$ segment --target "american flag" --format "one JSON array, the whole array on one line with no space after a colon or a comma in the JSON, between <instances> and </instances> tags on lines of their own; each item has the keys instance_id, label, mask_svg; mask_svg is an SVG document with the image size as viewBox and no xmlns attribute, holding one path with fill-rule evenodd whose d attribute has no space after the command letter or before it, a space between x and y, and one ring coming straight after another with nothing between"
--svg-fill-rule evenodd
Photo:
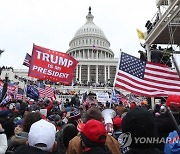
<instances>
[{"instance_id":1,"label":"american flag","mask_svg":"<svg viewBox=\"0 0 180 154\"><path fill-rule=\"evenodd\" d=\"M123 105L127 105L128 104L128 100L124 94L119 91L115 89L113 89L112 94L112 101L113 101L117 103L119 103L121 101Z\"/></svg>"},{"instance_id":2,"label":"american flag","mask_svg":"<svg viewBox=\"0 0 180 154\"><path fill-rule=\"evenodd\" d=\"M17 89L16 98L18 100L23 100L24 90L20 88Z\"/></svg>"},{"instance_id":3,"label":"american flag","mask_svg":"<svg viewBox=\"0 0 180 154\"><path fill-rule=\"evenodd\" d=\"M28 67L30 66L30 63L31 57L27 52L23 63L23 65L24 65Z\"/></svg>"},{"instance_id":4,"label":"american flag","mask_svg":"<svg viewBox=\"0 0 180 154\"><path fill-rule=\"evenodd\" d=\"M120 57L118 66L118 70L115 77L114 85L115 87L123 89L137 95L151 97L166 96L170 94L180 94L180 79L176 71L164 65L150 62L146 62L141 60L140 59L127 54L122 52Z\"/></svg>"},{"instance_id":5,"label":"american flag","mask_svg":"<svg viewBox=\"0 0 180 154\"><path fill-rule=\"evenodd\" d=\"M44 98L46 93L45 90L45 85L43 83L39 83L38 88L40 98Z\"/></svg>"},{"instance_id":6,"label":"american flag","mask_svg":"<svg viewBox=\"0 0 180 154\"><path fill-rule=\"evenodd\" d=\"M114 88L112 91L111 98L113 102L118 103L120 102L120 100L116 93L116 90Z\"/></svg>"},{"instance_id":7,"label":"american flag","mask_svg":"<svg viewBox=\"0 0 180 154\"><path fill-rule=\"evenodd\" d=\"M8 83L7 92L8 93L15 95L16 93L17 86L16 85L12 83Z\"/></svg>"},{"instance_id":8,"label":"american flag","mask_svg":"<svg viewBox=\"0 0 180 154\"><path fill-rule=\"evenodd\" d=\"M45 95L46 97L54 99L55 95L54 93L54 89L50 86L46 85L45 88Z\"/></svg>"}]
</instances>

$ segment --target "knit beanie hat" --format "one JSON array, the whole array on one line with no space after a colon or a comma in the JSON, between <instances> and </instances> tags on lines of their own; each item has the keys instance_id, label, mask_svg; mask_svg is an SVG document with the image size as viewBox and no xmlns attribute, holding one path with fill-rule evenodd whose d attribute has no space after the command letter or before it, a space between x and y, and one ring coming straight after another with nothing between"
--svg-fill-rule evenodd
<instances>
[{"instance_id":1,"label":"knit beanie hat","mask_svg":"<svg viewBox=\"0 0 180 154\"><path fill-rule=\"evenodd\" d=\"M122 122L122 132L125 133L129 132L130 133L132 138L132 142L130 146L132 148L146 148L152 146L152 144L144 142L142 143L137 142L138 137L139 139L142 138L146 140L148 138L156 137L157 133L157 129L155 121L155 119L152 113L148 112L148 111L141 107L137 107L129 111L123 119Z\"/></svg>"}]
</instances>

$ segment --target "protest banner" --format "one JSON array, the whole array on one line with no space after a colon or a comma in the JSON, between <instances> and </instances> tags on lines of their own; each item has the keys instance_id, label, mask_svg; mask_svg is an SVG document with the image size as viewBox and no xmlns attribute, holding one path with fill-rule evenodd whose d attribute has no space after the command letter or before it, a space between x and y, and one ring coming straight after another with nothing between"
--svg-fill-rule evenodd
<instances>
[{"instance_id":1,"label":"protest banner","mask_svg":"<svg viewBox=\"0 0 180 154\"><path fill-rule=\"evenodd\" d=\"M29 76L37 78L41 80L49 80L55 82L60 82L69 85L72 81L74 73L74 69L75 69L77 64L79 62L69 55L68 54L52 50L42 47L35 45L33 45L32 55L28 75Z\"/></svg>"}]
</instances>

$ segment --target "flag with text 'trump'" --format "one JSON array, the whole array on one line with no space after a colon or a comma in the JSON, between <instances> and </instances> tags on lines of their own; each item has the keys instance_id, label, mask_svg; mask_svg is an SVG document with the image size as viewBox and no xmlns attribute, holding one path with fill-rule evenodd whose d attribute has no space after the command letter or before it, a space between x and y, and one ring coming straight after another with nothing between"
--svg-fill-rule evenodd
<instances>
[{"instance_id":1,"label":"flag with text 'trump'","mask_svg":"<svg viewBox=\"0 0 180 154\"><path fill-rule=\"evenodd\" d=\"M35 45L33 45L33 49L31 59L28 76L34 77L39 79L42 80L49 80L55 82L60 82L68 85L71 84L74 74L74 68L75 70L77 63L78 65L78 61L72 57L68 54L52 50L42 47Z\"/></svg>"}]
</instances>

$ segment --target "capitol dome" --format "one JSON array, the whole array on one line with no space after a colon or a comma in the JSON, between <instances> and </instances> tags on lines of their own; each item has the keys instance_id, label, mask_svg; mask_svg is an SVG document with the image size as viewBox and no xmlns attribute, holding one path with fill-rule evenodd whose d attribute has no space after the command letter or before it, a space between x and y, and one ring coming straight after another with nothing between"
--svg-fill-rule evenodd
<instances>
[{"instance_id":1,"label":"capitol dome","mask_svg":"<svg viewBox=\"0 0 180 154\"><path fill-rule=\"evenodd\" d=\"M94 16L90 13L92 12L90 10L89 13L86 17L87 21L83 26L78 29L74 37L82 36L85 35L83 36L89 35L98 36L106 39L106 38L103 31L97 26L94 24L93 20Z\"/></svg>"},{"instance_id":2,"label":"capitol dome","mask_svg":"<svg viewBox=\"0 0 180 154\"><path fill-rule=\"evenodd\" d=\"M84 36L82 35L86 36L89 35L98 36L102 38L106 39L106 38L103 31L97 26L92 22L94 21L88 22L87 20L87 23L78 29L74 37L75 39L75 37Z\"/></svg>"},{"instance_id":3,"label":"capitol dome","mask_svg":"<svg viewBox=\"0 0 180 154\"><path fill-rule=\"evenodd\" d=\"M91 13L91 7L89 7L89 12L87 16L86 17L87 20L85 24L76 31L75 35L71 41L70 40L69 47L70 47L67 52L67 53L76 58L87 59L91 58L95 59L94 58L98 59L107 58L109 59L114 58L114 54L110 48L110 43L106 37L103 31L99 27L94 24L93 20L94 16ZM98 58L97 56L93 56L93 52L95 52L96 50L98 54Z\"/></svg>"},{"instance_id":4,"label":"capitol dome","mask_svg":"<svg viewBox=\"0 0 180 154\"><path fill-rule=\"evenodd\" d=\"M91 86L100 86L111 85L113 84L115 75L118 61L119 60L114 58L114 54L112 50L110 48L110 43L106 37L103 31L99 27L94 24L93 20L94 16L91 13L91 7L89 7L89 11L87 16L86 17L86 23L76 31L75 35L69 43L69 48L66 53L70 55L76 59L79 62L74 72L73 71L74 75L73 82L76 84Z\"/></svg>"}]
</instances>

